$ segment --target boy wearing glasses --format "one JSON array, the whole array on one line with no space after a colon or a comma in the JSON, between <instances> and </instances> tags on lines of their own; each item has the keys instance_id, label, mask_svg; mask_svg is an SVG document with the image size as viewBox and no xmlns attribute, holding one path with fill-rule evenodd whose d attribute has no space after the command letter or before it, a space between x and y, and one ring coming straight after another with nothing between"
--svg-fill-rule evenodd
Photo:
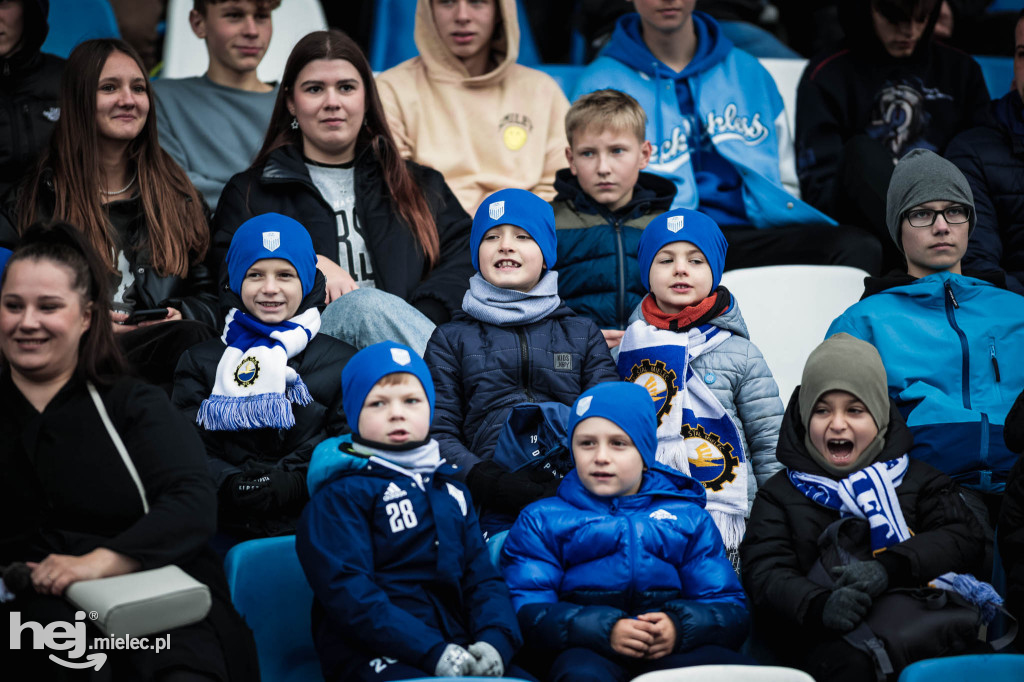
<instances>
[{"instance_id":1,"label":"boy wearing glasses","mask_svg":"<svg viewBox=\"0 0 1024 682\"><path fill-rule=\"evenodd\" d=\"M997 517L1007 476L1017 457L1004 446L1003 422L1024 379L1024 297L1006 290L1003 273L963 273L960 265L976 222L972 193L964 175L951 163L931 151L916 149L904 156L895 167L887 192L886 224L893 240L906 259L908 273L866 279L864 297L834 320L825 337L844 331L877 347L886 369L889 391L915 436L909 454L947 473L961 488L961 494L986 528L986 567L978 576L990 575L992 528Z\"/></svg>"}]
</instances>

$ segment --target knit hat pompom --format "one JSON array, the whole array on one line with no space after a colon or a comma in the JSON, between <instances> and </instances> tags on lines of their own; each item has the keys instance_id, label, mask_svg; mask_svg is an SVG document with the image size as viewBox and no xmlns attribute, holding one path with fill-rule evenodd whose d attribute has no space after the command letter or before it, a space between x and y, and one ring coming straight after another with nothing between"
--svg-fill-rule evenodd
<instances>
[{"instance_id":1,"label":"knit hat pompom","mask_svg":"<svg viewBox=\"0 0 1024 682\"><path fill-rule=\"evenodd\" d=\"M432 422L435 398L434 385L427 365L417 353L407 346L391 341L384 341L369 346L356 353L346 364L341 375L343 410L352 433L358 436L359 417L366 397L381 379L389 374L407 373L416 377L422 385L430 407L430 417Z\"/></svg>"},{"instance_id":2,"label":"knit hat pompom","mask_svg":"<svg viewBox=\"0 0 1024 682\"><path fill-rule=\"evenodd\" d=\"M702 251L712 271L713 277L711 292L715 291L720 283L724 267L728 243L716 222L705 214L690 209L676 209L662 214L651 221L643 231L639 244L638 259L641 281L646 290L650 292L649 273L655 257L660 250L669 244L676 242L690 242Z\"/></svg>"},{"instance_id":3,"label":"knit hat pompom","mask_svg":"<svg viewBox=\"0 0 1024 682\"><path fill-rule=\"evenodd\" d=\"M235 231L226 257L230 290L241 296L241 286L247 272L257 261L265 259L282 259L290 262L295 269L302 285L303 298L309 294L315 282L317 258L310 235L304 226L292 218L276 213L266 213L254 217L246 221Z\"/></svg>"},{"instance_id":4,"label":"knit hat pompom","mask_svg":"<svg viewBox=\"0 0 1024 682\"><path fill-rule=\"evenodd\" d=\"M473 221L470 238L471 260L476 271L480 272L479 259L479 249L485 233L491 228L503 225L513 225L526 231L539 246L547 269L551 271L555 267L557 253L554 214L552 207L540 197L526 190L510 188L497 191L486 198L476 211Z\"/></svg>"}]
</instances>

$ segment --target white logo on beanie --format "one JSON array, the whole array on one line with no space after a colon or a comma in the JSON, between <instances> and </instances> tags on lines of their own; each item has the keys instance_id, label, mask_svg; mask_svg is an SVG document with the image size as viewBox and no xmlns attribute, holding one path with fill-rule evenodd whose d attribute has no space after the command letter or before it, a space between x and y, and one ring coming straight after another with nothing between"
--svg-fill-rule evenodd
<instances>
[{"instance_id":1,"label":"white logo on beanie","mask_svg":"<svg viewBox=\"0 0 1024 682\"><path fill-rule=\"evenodd\" d=\"M589 409L593 400L593 396L587 396L580 399L577 404L576 411L577 416L583 416Z\"/></svg>"},{"instance_id":2,"label":"white logo on beanie","mask_svg":"<svg viewBox=\"0 0 1024 682\"><path fill-rule=\"evenodd\" d=\"M489 217L494 220L496 220L502 217L504 213L504 207L505 203L502 199L502 201L493 202L488 206Z\"/></svg>"},{"instance_id":3,"label":"white logo on beanie","mask_svg":"<svg viewBox=\"0 0 1024 682\"><path fill-rule=\"evenodd\" d=\"M392 348L390 350L393 361L398 364L403 366L411 364L411 358L408 350L401 348Z\"/></svg>"},{"instance_id":4,"label":"white logo on beanie","mask_svg":"<svg viewBox=\"0 0 1024 682\"><path fill-rule=\"evenodd\" d=\"M672 216L667 219L667 228L670 232L675 233L679 232L684 226L684 216L680 215L678 216Z\"/></svg>"},{"instance_id":5,"label":"white logo on beanie","mask_svg":"<svg viewBox=\"0 0 1024 682\"><path fill-rule=\"evenodd\" d=\"M280 232L276 231L262 232L263 247L270 251L274 251L280 247Z\"/></svg>"}]
</instances>

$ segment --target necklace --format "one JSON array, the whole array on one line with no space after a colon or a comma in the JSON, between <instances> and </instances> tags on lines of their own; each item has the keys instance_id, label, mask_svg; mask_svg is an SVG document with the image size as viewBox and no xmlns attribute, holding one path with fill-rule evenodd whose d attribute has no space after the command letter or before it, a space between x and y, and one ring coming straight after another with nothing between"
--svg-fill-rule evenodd
<instances>
[{"instance_id":1,"label":"necklace","mask_svg":"<svg viewBox=\"0 0 1024 682\"><path fill-rule=\"evenodd\" d=\"M131 177L128 183L122 188L118 190L114 191L107 191L103 189L99 190L101 194L108 196L112 196L117 195L124 193L130 189L134 184L136 180L137 176L137 170Z\"/></svg>"}]
</instances>

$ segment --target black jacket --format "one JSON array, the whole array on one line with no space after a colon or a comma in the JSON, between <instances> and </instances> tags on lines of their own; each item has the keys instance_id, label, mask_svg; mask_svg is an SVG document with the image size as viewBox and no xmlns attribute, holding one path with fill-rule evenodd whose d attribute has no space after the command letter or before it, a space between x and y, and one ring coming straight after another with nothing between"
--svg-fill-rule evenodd
<instances>
[{"instance_id":1,"label":"black jacket","mask_svg":"<svg viewBox=\"0 0 1024 682\"><path fill-rule=\"evenodd\" d=\"M992 102L984 124L960 134L947 146L946 155L964 174L971 186L977 220L975 230L971 235L963 262L965 267L976 270L1005 272L1007 288L1024 296L1024 103L1015 90L1000 99Z\"/></svg>"},{"instance_id":2,"label":"black jacket","mask_svg":"<svg viewBox=\"0 0 1024 682\"><path fill-rule=\"evenodd\" d=\"M220 649L230 668L244 667L252 637L233 609L220 560L207 542L215 531L216 509L214 488L205 468L202 441L173 408L162 390L124 376L108 387L96 386L101 400L138 473L150 509L145 513L140 493L101 419L83 378L75 375L39 413L14 385L8 370L0 370L0 472L0 566L15 561L40 561L50 553L80 556L102 546L138 561L142 570L174 564L211 588L213 607L204 622L174 630L176 645L161 654L169 665L193 666L217 678L217 664L207 656ZM239 672L233 679L254 679L255 671ZM142 673L129 674L114 679L143 679ZM40 611L52 618L54 609ZM110 657L116 668L116 651ZM35 620L30 610L25 620Z\"/></svg>"},{"instance_id":3,"label":"black jacket","mask_svg":"<svg viewBox=\"0 0 1024 682\"><path fill-rule=\"evenodd\" d=\"M846 0L839 6L846 39L812 58L804 71L797 90L796 141L797 166L803 200L826 212L835 212L838 190L834 185L846 142L863 133L883 142L895 161L912 148L927 148L941 154L954 135L975 125L990 98L979 66L969 55L931 39L940 3L936 5L924 34L911 57L897 59L889 56L871 27L870 3L859 0Z\"/></svg>"},{"instance_id":4,"label":"black jacket","mask_svg":"<svg viewBox=\"0 0 1024 682\"><path fill-rule=\"evenodd\" d=\"M127 243L123 247L134 277L132 300L125 299L136 310L170 307L177 308L185 319L201 321L217 330L222 326L223 321L218 311L215 275L205 263L194 254L187 274L184 278L174 275L160 275L152 265L150 253L144 248L135 248L145 241L147 228L140 198L136 194L133 198L107 203L105 208L111 221L116 224L127 224ZM14 226L18 224L17 203L24 186L9 192L5 200L0 225L0 247L12 248L16 235ZM52 219L56 203L51 169L45 169L42 177L42 183L36 215L39 221L46 222Z\"/></svg>"},{"instance_id":5,"label":"black jacket","mask_svg":"<svg viewBox=\"0 0 1024 682\"><path fill-rule=\"evenodd\" d=\"M424 194L437 226L440 246L440 261L434 269L428 271L427 262L412 232L393 207L379 165L368 146L357 155L355 163L355 212L372 261L377 288L400 297L438 324L449 320L451 313L459 309L473 271L469 250L470 219L449 189L440 173L411 162L406 164ZM275 150L262 168L251 168L232 177L221 194L214 222L213 262L222 263L236 228L251 217L269 212L276 212L294 218L308 229L317 253L338 263L338 230L335 214L311 180L300 150L291 144Z\"/></svg>"},{"instance_id":6,"label":"black jacket","mask_svg":"<svg viewBox=\"0 0 1024 682\"><path fill-rule=\"evenodd\" d=\"M305 474L314 448L322 441L346 431L346 421L341 408L341 371L357 350L348 344L323 334L318 334L310 341L305 350L288 361L309 389L313 402L307 405L291 405L296 424L290 429L267 428L239 431L209 431L196 425L206 447L209 467L216 486L220 488L228 477L254 466L267 467ZM226 347L218 337L193 347L181 357L175 372L172 402L194 426L201 403L211 395L216 379L217 368ZM268 535L258 530L259 519L226 518L222 506L219 528L240 535ZM309 495L304 493L301 499L294 500L289 518L292 526ZM321 285L308 295L323 299L324 291ZM248 526L245 530L228 525ZM240 301L232 306L240 307Z\"/></svg>"},{"instance_id":7,"label":"black jacket","mask_svg":"<svg viewBox=\"0 0 1024 682\"><path fill-rule=\"evenodd\" d=\"M22 46L13 54L0 58L0 196L19 183L24 175L34 166L38 155L46 146L60 114L59 97L61 80L65 59L39 51L48 33L47 17L49 6L48 0L24 0Z\"/></svg>"},{"instance_id":8,"label":"black jacket","mask_svg":"<svg viewBox=\"0 0 1024 682\"><path fill-rule=\"evenodd\" d=\"M826 527L839 518L839 512L817 504L796 489L783 470L774 475L757 493L740 550L743 582L758 621L778 653L790 660L811 649L810 643L841 637L840 633L823 628L822 613L829 591L805 577L819 557L817 540ZM978 523L960 497L955 484L945 474L922 462L913 459L896 494L913 537L878 554L876 558L887 568L890 587L919 586L948 571L964 573L974 570L983 553L983 535ZM789 470L828 475L809 455L804 444L805 429L799 421L798 388L794 392L783 420L776 457ZM884 461L902 456L912 445L912 436L897 408L890 402L890 420L885 445L875 461Z\"/></svg>"},{"instance_id":9,"label":"black jacket","mask_svg":"<svg viewBox=\"0 0 1024 682\"><path fill-rule=\"evenodd\" d=\"M1018 620L1024 619L1024 458L1018 460L1010 474L1003 498L1000 516L997 526L998 544L999 551L1006 574L1007 600L1007 607Z\"/></svg>"}]
</instances>

